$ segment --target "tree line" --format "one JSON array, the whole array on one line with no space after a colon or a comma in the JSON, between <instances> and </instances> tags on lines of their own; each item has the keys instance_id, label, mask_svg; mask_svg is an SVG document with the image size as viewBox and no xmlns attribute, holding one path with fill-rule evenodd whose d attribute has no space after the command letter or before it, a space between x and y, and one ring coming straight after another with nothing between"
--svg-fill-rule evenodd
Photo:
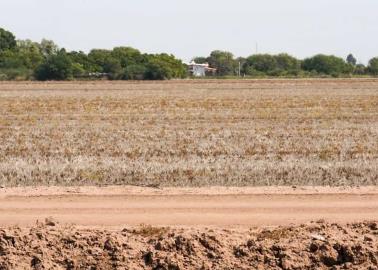
<instances>
[{"instance_id":1,"label":"tree line","mask_svg":"<svg viewBox=\"0 0 378 270\"><path fill-rule=\"evenodd\" d=\"M345 60L336 56L320 54L314 56L303 60L298 59L285 53L275 55L265 54L255 54L245 58L241 57L235 58L231 52L215 50L207 57L197 57L193 59L196 63L209 63L211 67L216 68L218 76L232 76L271 77L321 77L325 76L330 77L363 76L374 76L378 75L378 57L372 58L369 62L368 66L358 63L356 58L350 53Z\"/></svg>"},{"instance_id":2,"label":"tree line","mask_svg":"<svg viewBox=\"0 0 378 270\"><path fill-rule=\"evenodd\" d=\"M13 33L0 28L0 80L63 80L105 78L112 80L160 80L178 78L184 78L189 76L186 65L180 60L169 54L150 54L142 53L137 49L129 47L116 47L111 50L99 49L93 49L88 53L73 51L67 51L63 48L59 48L53 41L44 39L40 42L34 42L30 40L17 40ZM237 58L230 52L215 50L207 57L196 57L192 59L197 63L209 63L210 67L216 68L216 76L220 77L237 76L260 77L313 77L330 76L337 77L359 75L374 76L378 75L378 57L371 59L368 65L358 64L356 59L351 53L345 60L338 57L321 54L301 60L287 54L270 55L266 54L256 54L245 58L241 57Z\"/></svg>"},{"instance_id":3,"label":"tree line","mask_svg":"<svg viewBox=\"0 0 378 270\"><path fill-rule=\"evenodd\" d=\"M67 52L64 48L60 48L52 41L43 39L40 43L27 40L16 40L15 36L10 32L0 28L0 79L7 80L20 79L29 80L33 79L38 80L64 80L94 78L98 77L100 78L105 77L112 80L159 80L177 78L183 78L187 76L187 69L180 59L176 59L173 55L165 54L143 54L139 50L129 47L117 47L111 50L97 49L93 49L88 53L73 51Z\"/></svg>"}]
</instances>

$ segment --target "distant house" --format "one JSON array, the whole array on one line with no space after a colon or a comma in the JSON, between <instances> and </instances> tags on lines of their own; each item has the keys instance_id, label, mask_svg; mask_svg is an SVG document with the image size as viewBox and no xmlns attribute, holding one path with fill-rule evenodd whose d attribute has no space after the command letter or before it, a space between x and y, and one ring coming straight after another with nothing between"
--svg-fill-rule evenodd
<instances>
[{"instance_id":1,"label":"distant house","mask_svg":"<svg viewBox=\"0 0 378 270\"><path fill-rule=\"evenodd\" d=\"M209 75L215 75L216 71L216 69L215 68L211 68L208 63L200 64L198 64L193 61L192 62L188 64L189 74L195 77L203 77Z\"/></svg>"},{"instance_id":2,"label":"distant house","mask_svg":"<svg viewBox=\"0 0 378 270\"><path fill-rule=\"evenodd\" d=\"M92 78L107 78L109 75L109 73L92 72L91 72L87 74L87 77Z\"/></svg>"}]
</instances>

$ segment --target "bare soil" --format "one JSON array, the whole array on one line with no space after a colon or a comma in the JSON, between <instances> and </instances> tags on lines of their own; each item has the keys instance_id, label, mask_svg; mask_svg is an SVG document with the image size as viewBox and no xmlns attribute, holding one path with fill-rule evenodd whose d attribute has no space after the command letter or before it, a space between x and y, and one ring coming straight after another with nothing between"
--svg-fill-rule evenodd
<instances>
[{"instance_id":1,"label":"bare soil","mask_svg":"<svg viewBox=\"0 0 378 270\"><path fill-rule=\"evenodd\" d=\"M43 220L47 217L52 217L64 224L73 224L81 226L90 226L118 228L127 225L135 226L143 223L158 226L177 226L200 227L208 226L229 227L243 227L299 224L313 220L324 219L331 222L347 223L368 220L378 220L378 187L344 188L307 187L291 188L284 187L258 188L226 188L222 187L204 188L185 188L179 189L171 188L161 189L130 187L119 187L97 188L92 187L54 188L24 188L2 189L0 193L0 226L32 226L36 220Z\"/></svg>"},{"instance_id":2,"label":"bare soil","mask_svg":"<svg viewBox=\"0 0 378 270\"><path fill-rule=\"evenodd\" d=\"M289 226L273 228L252 228L248 230L163 228L147 226L131 228L126 227L122 230L88 229L78 228L74 226L62 226L51 220L47 220L30 228L16 228L0 229L0 270L15 269L210 269L377 269L378 261L378 222L367 222L344 225L333 224L320 221L299 226Z\"/></svg>"},{"instance_id":3,"label":"bare soil","mask_svg":"<svg viewBox=\"0 0 378 270\"><path fill-rule=\"evenodd\" d=\"M89 187L13 188L0 190L0 269L210 269L378 269L378 187L345 188L305 187L227 188L223 187L203 188L159 189L135 187L109 187L105 188Z\"/></svg>"}]
</instances>

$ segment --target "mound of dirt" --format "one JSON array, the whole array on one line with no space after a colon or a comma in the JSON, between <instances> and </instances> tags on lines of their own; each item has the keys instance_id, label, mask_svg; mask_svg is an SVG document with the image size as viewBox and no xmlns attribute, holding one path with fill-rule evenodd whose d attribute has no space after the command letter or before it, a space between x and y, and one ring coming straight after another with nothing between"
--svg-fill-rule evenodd
<instances>
[{"instance_id":1,"label":"mound of dirt","mask_svg":"<svg viewBox=\"0 0 378 270\"><path fill-rule=\"evenodd\" d=\"M32 228L0 228L0 269L157 269L177 270L182 269L327 269L378 269L378 222L368 222L344 225L326 223L321 221L295 227L257 228L246 230L157 228L146 226L118 231L112 231L101 229L84 229L71 226L60 226L55 220L48 220L44 223L38 223Z\"/></svg>"}]
</instances>

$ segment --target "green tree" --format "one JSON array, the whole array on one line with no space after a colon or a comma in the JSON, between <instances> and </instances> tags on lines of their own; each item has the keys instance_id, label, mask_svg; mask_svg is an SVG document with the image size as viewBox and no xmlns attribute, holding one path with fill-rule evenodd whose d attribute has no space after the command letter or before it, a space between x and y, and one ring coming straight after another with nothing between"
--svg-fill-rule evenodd
<instances>
[{"instance_id":1,"label":"green tree","mask_svg":"<svg viewBox=\"0 0 378 270\"><path fill-rule=\"evenodd\" d=\"M0 28L0 51L11 50L15 49L17 45L15 36L10 32L2 28Z\"/></svg>"},{"instance_id":2,"label":"green tree","mask_svg":"<svg viewBox=\"0 0 378 270\"><path fill-rule=\"evenodd\" d=\"M191 60L198 64L204 64L208 62L208 59L205 57L196 57Z\"/></svg>"},{"instance_id":3,"label":"green tree","mask_svg":"<svg viewBox=\"0 0 378 270\"><path fill-rule=\"evenodd\" d=\"M123 75L123 79L128 80L141 80L145 79L145 75L147 71L147 67L145 65L141 64L132 64L134 65L130 65L125 68L125 71Z\"/></svg>"},{"instance_id":4,"label":"green tree","mask_svg":"<svg viewBox=\"0 0 378 270\"><path fill-rule=\"evenodd\" d=\"M149 59L149 62L146 68L146 71L144 75L144 78L148 80L160 80L171 79L172 74L171 76L170 70L166 65L157 59Z\"/></svg>"},{"instance_id":5,"label":"green tree","mask_svg":"<svg viewBox=\"0 0 378 270\"><path fill-rule=\"evenodd\" d=\"M38 51L28 50L22 46L13 47L14 43L10 42L13 44L11 47L7 46L8 49L0 50L0 69L1 77L10 80L18 79L22 80L26 80L31 78L32 72L32 68L36 68L35 67L34 63L37 63L39 59L38 56ZM14 40L14 38L11 39Z\"/></svg>"},{"instance_id":6,"label":"green tree","mask_svg":"<svg viewBox=\"0 0 378 270\"><path fill-rule=\"evenodd\" d=\"M276 68L276 72L280 75L298 75L300 71L300 61L294 57L284 53L273 56L276 60L277 65Z\"/></svg>"},{"instance_id":7,"label":"green tree","mask_svg":"<svg viewBox=\"0 0 378 270\"><path fill-rule=\"evenodd\" d=\"M60 50L58 46L52 40L42 39L41 43L39 45L41 53L46 57L57 54L61 51Z\"/></svg>"},{"instance_id":8,"label":"green tree","mask_svg":"<svg viewBox=\"0 0 378 270\"><path fill-rule=\"evenodd\" d=\"M42 63L44 57L40 49L40 48L39 44L30 40L18 40L17 43L17 51L19 55L23 60L23 65L29 69L33 70Z\"/></svg>"},{"instance_id":9,"label":"green tree","mask_svg":"<svg viewBox=\"0 0 378 270\"><path fill-rule=\"evenodd\" d=\"M146 55L146 57L148 62L146 66L145 79L154 80L162 80L176 78L183 78L187 75L187 71L185 66L181 60L176 59L173 55L163 54L158 54L152 55Z\"/></svg>"},{"instance_id":10,"label":"green tree","mask_svg":"<svg viewBox=\"0 0 378 270\"><path fill-rule=\"evenodd\" d=\"M235 70L235 74L240 76L245 75L245 74L243 70L243 66L246 64L247 60L247 59L243 57L239 57L235 59L236 66Z\"/></svg>"},{"instance_id":11,"label":"green tree","mask_svg":"<svg viewBox=\"0 0 378 270\"><path fill-rule=\"evenodd\" d=\"M30 79L31 75L31 73L29 69L24 65L24 60L21 54L14 50L7 50L3 51L0 51L0 76L3 79L9 80L13 80L17 79L24 80Z\"/></svg>"},{"instance_id":12,"label":"green tree","mask_svg":"<svg viewBox=\"0 0 378 270\"><path fill-rule=\"evenodd\" d=\"M374 57L376 58L372 58L369 62L368 67L368 71L373 75L378 75L378 57Z\"/></svg>"},{"instance_id":13,"label":"green tree","mask_svg":"<svg viewBox=\"0 0 378 270\"><path fill-rule=\"evenodd\" d=\"M24 60L20 54L16 51L6 50L2 51L0 51L0 68L5 69L17 68L24 67Z\"/></svg>"},{"instance_id":14,"label":"green tree","mask_svg":"<svg viewBox=\"0 0 378 270\"><path fill-rule=\"evenodd\" d=\"M235 75L235 71L237 66L237 64L232 53L230 52L217 50L212 52L211 52L210 56L207 58L207 62L208 62L210 66L217 69L217 75L222 76L224 76Z\"/></svg>"},{"instance_id":15,"label":"green tree","mask_svg":"<svg viewBox=\"0 0 378 270\"><path fill-rule=\"evenodd\" d=\"M36 69L35 74L35 79L45 81L48 80L67 80L73 78L73 66L72 62L70 58L64 50L60 50L57 54L53 54L47 57L41 65Z\"/></svg>"},{"instance_id":16,"label":"green tree","mask_svg":"<svg viewBox=\"0 0 378 270\"><path fill-rule=\"evenodd\" d=\"M77 69L80 65L80 69L82 69L85 71L77 73L73 72L76 74L82 74L79 76L83 76L85 74L83 73L97 72L99 68L96 64L95 64L89 59L88 55L81 51L77 52L76 51L72 51L72 52L67 53L70 58L72 62L76 67Z\"/></svg>"},{"instance_id":17,"label":"green tree","mask_svg":"<svg viewBox=\"0 0 378 270\"><path fill-rule=\"evenodd\" d=\"M111 58L111 52L110 50L96 49L92 49L88 55L88 59L95 69L94 72L105 72L104 69L105 64L107 63L109 58Z\"/></svg>"},{"instance_id":18,"label":"green tree","mask_svg":"<svg viewBox=\"0 0 378 270\"><path fill-rule=\"evenodd\" d=\"M86 76L87 75L87 71L82 64L78 63L74 62L76 63L72 63L72 74L74 78L81 78Z\"/></svg>"},{"instance_id":19,"label":"green tree","mask_svg":"<svg viewBox=\"0 0 378 270\"><path fill-rule=\"evenodd\" d=\"M346 59L346 61L349 65L350 64L354 66L357 64L357 59L352 55L354 54L349 54Z\"/></svg>"},{"instance_id":20,"label":"green tree","mask_svg":"<svg viewBox=\"0 0 378 270\"><path fill-rule=\"evenodd\" d=\"M123 68L125 68L130 65L141 64L144 60L144 58L140 52L140 51L131 47L117 47L112 50L111 55L114 58L119 60L122 67Z\"/></svg>"},{"instance_id":21,"label":"green tree","mask_svg":"<svg viewBox=\"0 0 378 270\"><path fill-rule=\"evenodd\" d=\"M361 64L357 64L355 67L354 72L354 74L359 75L363 75L367 74L367 67L366 69L365 65Z\"/></svg>"},{"instance_id":22,"label":"green tree","mask_svg":"<svg viewBox=\"0 0 378 270\"><path fill-rule=\"evenodd\" d=\"M258 55L253 55L247 58L245 63L243 67L243 70L245 74L254 76L257 75L264 75L269 74L276 70L277 66L277 61L275 57L271 55L267 54L256 54Z\"/></svg>"},{"instance_id":23,"label":"green tree","mask_svg":"<svg viewBox=\"0 0 378 270\"><path fill-rule=\"evenodd\" d=\"M330 75L336 77L338 76L352 73L353 68L342 59L338 57L331 55L331 56L319 54L313 57L305 59L302 64L302 67L305 71L314 72L314 71L320 74Z\"/></svg>"},{"instance_id":24,"label":"green tree","mask_svg":"<svg viewBox=\"0 0 378 270\"><path fill-rule=\"evenodd\" d=\"M108 74L108 78L112 80L117 80L122 79L124 71L119 60L115 58L111 57L107 58L106 58L104 63L103 64L102 69L103 67L103 72Z\"/></svg>"}]
</instances>

